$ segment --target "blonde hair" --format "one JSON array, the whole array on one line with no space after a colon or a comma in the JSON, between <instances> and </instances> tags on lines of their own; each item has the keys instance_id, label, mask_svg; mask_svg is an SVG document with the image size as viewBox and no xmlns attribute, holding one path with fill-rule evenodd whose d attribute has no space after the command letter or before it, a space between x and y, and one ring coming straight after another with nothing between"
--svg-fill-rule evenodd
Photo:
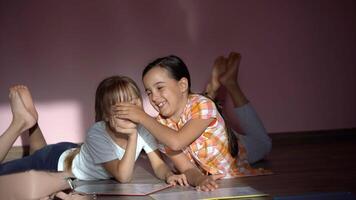
<instances>
[{"instance_id":1,"label":"blonde hair","mask_svg":"<svg viewBox=\"0 0 356 200\"><path fill-rule=\"evenodd\" d=\"M142 100L141 94L139 89L137 85L131 78L124 76L111 76L101 81L97 88L96 92L95 101L95 122L101 121L105 121L110 116L110 112L111 106L117 103L122 102L127 102L131 101L134 95Z\"/></svg>"}]
</instances>

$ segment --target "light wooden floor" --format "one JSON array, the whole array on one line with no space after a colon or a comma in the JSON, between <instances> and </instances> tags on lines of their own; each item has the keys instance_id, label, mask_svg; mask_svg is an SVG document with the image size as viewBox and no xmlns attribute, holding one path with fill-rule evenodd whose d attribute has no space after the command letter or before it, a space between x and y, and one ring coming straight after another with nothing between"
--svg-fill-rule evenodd
<instances>
[{"instance_id":1,"label":"light wooden floor","mask_svg":"<svg viewBox=\"0 0 356 200\"><path fill-rule=\"evenodd\" d=\"M356 195L356 129L349 130L327 131L298 133L272 134L273 142L273 148L271 153L265 161L257 163L257 166L261 166L271 170L275 173L272 175L242 178L223 180L219 181L220 187L249 186L266 193L271 196L267 198L253 198L256 199L270 199L275 196L293 195L320 192L352 192ZM138 183L153 183L160 182L153 176L150 166L143 156L137 162L133 182ZM167 189L160 192L184 191L189 189L187 188L177 187ZM147 196L145 197L120 197L120 199L152 199ZM102 196L97 199L116 199L119 197L111 196Z\"/></svg>"}]
</instances>

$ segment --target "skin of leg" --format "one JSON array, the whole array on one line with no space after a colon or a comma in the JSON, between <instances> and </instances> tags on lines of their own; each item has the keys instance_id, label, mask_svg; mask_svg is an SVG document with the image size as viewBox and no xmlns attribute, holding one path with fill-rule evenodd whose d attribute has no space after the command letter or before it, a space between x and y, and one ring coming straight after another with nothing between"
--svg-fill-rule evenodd
<instances>
[{"instance_id":1,"label":"skin of leg","mask_svg":"<svg viewBox=\"0 0 356 200\"><path fill-rule=\"evenodd\" d=\"M67 194L63 192L58 192L55 196L59 198L59 199L68 200L89 200L96 199L95 195L94 194L91 198L91 196L88 196L80 194L71 193Z\"/></svg>"},{"instance_id":2,"label":"skin of leg","mask_svg":"<svg viewBox=\"0 0 356 200\"><path fill-rule=\"evenodd\" d=\"M0 162L2 162L5 157L15 141L19 135L28 129L36 124L37 120L37 116L33 116L26 108L23 103L21 98L17 90L17 86L10 88L9 96L11 109L12 110L13 118L8 128L0 137Z\"/></svg>"},{"instance_id":3,"label":"skin of leg","mask_svg":"<svg viewBox=\"0 0 356 200\"><path fill-rule=\"evenodd\" d=\"M12 122L5 132L0 136L0 163L4 160L11 147L18 137L22 132L21 130L23 129L21 124Z\"/></svg>"},{"instance_id":4,"label":"skin of leg","mask_svg":"<svg viewBox=\"0 0 356 200\"><path fill-rule=\"evenodd\" d=\"M0 176L0 199L39 199L50 195L54 193L62 190L69 189L69 185L65 178L71 175L65 172L48 172L31 170L29 171L23 172L6 175Z\"/></svg>"},{"instance_id":5,"label":"skin of leg","mask_svg":"<svg viewBox=\"0 0 356 200\"><path fill-rule=\"evenodd\" d=\"M29 129L29 133L30 139L29 137L30 154L31 154L47 145L47 144L40 128L37 122L33 127Z\"/></svg>"},{"instance_id":6,"label":"skin of leg","mask_svg":"<svg viewBox=\"0 0 356 200\"><path fill-rule=\"evenodd\" d=\"M29 129L29 136L30 154L47 145L47 144L40 128L37 122L34 126ZM31 94L29 90L26 86L20 85L17 88L19 94L27 110L33 114L34 116L38 116L38 114L34 105L33 100Z\"/></svg>"}]
</instances>

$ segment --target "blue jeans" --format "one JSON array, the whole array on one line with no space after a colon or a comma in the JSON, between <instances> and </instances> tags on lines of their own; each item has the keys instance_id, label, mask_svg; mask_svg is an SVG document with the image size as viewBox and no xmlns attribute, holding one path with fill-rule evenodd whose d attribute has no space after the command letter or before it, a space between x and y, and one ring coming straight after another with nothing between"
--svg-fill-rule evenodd
<instances>
[{"instance_id":1,"label":"blue jeans","mask_svg":"<svg viewBox=\"0 0 356 200\"><path fill-rule=\"evenodd\" d=\"M57 171L57 167L59 158L63 152L69 149L74 148L79 146L75 143L65 142L60 143L48 145L38 150L30 155L25 157L0 164L0 175L8 174L12 173L25 171L33 169L36 170Z\"/></svg>"}]
</instances>

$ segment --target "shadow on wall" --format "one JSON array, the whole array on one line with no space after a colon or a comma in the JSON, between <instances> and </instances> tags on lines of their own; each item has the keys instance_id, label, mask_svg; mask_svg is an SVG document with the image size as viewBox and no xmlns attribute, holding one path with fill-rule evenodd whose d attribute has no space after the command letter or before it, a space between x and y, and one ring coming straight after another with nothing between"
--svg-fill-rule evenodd
<instances>
[{"instance_id":1,"label":"shadow on wall","mask_svg":"<svg viewBox=\"0 0 356 200\"><path fill-rule=\"evenodd\" d=\"M73 101L55 101L49 103L39 102L35 103L37 110L39 114L39 120L38 122L48 144L56 143L63 141L77 142L82 142L85 134L85 130L82 125L83 123L84 109L79 102ZM11 111L9 105L0 105L0 119L1 123L0 126L0 130L6 130L12 119ZM17 146L28 144L28 134L22 134L15 143L14 145Z\"/></svg>"},{"instance_id":2,"label":"shadow on wall","mask_svg":"<svg viewBox=\"0 0 356 200\"><path fill-rule=\"evenodd\" d=\"M7 92L10 86L16 84L25 84L30 88L40 116L39 121L45 136L49 143L65 140L76 142L82 141L83 136L94 120L94 100L96 87L101 80L112 75L125 75L132 78L141 86L141 72L144 66L154 58L168 54L184 52L187 46L193 51L195 43L191 39L194 31L191 23L193 19L188 20L185 9L189 9L189 5L184 7L183 1L171 2L162 1L143 5L142 2L124 1L91 2L83 1L61 3L44 1L36 1L0 2L0 27L0 67L0 102L1 114L0 131L5 130L11 120L11 113L8 105ZM157 24L170 24L174 24L165 35L161 29L157 28ZM22 144L18 140L15 144ZM151 12L155 10L160 12Z\"/></svg>"}]
</instances>

